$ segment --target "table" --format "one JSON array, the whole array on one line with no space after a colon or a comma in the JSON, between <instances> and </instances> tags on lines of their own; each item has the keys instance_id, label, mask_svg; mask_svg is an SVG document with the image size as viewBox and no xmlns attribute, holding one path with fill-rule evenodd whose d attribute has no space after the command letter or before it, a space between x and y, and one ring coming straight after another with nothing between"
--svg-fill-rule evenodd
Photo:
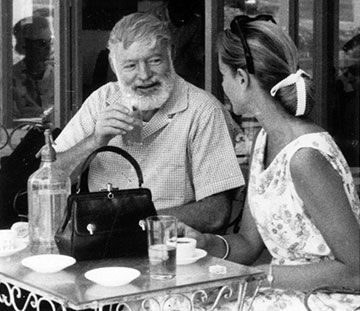
<instances>
[{"instance_id":1,"label":"table","mask_svg":"<svg viewBox=\"0 0 360 311\"><path fill-rule=\"evenodd\" d=\"M242 308L247 285L250 281L259 286L265 276L263 271L209 256L204 257L195 263L189 265L177 266L177 277L166 281L152 280L149 275L147 258L124 258L93 261L86 261L78 262L62 271L51 274L43 274L35 272L21 264L21 260L26 257L32 255L28 248L12 256L0 258L0 285L8 290L0 296L0 310L2 302L16 310L28 310L26 306L31 306L35 310L65 311L67 307L76 310L91 309L101 311L106 306L111 310L119 311L124 310L133 311L131 302L138 301L142 311L151 303L161 310L167 311L172 299L179 298L188 306L188 310L200 310L194 305L200 301L205 305L209 303L207 292L209 288L216 288L216 298L211 304L201 310L213 310L221 299L235 299L240 311ZM83 274L90 269L106 266L122 266L136 268L141 272L141 276L130 283L119 287L104 287L87 280ZM220 265L226 267L226 274L213 274L209 272L209 266ZM27 296L19 307L16 299L25 292Z\"/></svg>"}]
</instances>

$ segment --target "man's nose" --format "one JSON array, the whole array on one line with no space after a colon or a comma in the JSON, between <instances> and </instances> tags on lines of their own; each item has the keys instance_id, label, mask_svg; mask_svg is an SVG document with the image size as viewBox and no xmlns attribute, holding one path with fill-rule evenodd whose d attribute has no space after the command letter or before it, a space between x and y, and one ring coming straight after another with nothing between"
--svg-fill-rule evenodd
<instances>
[{"instance_id":1,"label":"man's nose","mask_svg":"<svg viewBox=\"0 0 360 311\"><path fill-rule=\"evenodd\" d=\"M145 63L141 63L139 67L139 71L138 76L140 79L145 80L151 77L152 73L151 74L151 69L149 65Z\"/></svg>"}]
</instances>

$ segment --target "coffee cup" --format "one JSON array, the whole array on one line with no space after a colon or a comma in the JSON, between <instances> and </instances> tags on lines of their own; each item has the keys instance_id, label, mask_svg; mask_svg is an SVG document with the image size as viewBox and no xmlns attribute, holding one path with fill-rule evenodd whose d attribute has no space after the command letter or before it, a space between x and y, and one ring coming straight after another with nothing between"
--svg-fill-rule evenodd
<instances>
[{"instance_id":1,"label":"coffee cup","mask_svg":"<svg viewBox=\"0 0 360 311\"><path fill-rule=\"evenodd\" d=\"M12 225L10 229L14 232L17 240L27 243L29 242L29 226L28 222L21 221L23 222L16 222Z\"/></svg>"},{"instance_id":2,"label":"coffee cup","mask_svg":"<svg viewBox=\"0 0 360 311\"><path fill-rule=\"evenodd\" d=\"M16 234L11 230L9 229L2 229L4 230L0 230L0 252L5 252L10 251L15 249Z\"/></svg>"},{"instance_id":3,"label":"coffee cup","mask_svg":"<svg viewBox=\"0 0 360 311\"><path fill-rule=\"evenodd\" d=\"M181 237L177 239L177 257L178 259L191 258L195 256L196 242L196 240L192 238L185 237Z\"/></svg>"}]
</instances>

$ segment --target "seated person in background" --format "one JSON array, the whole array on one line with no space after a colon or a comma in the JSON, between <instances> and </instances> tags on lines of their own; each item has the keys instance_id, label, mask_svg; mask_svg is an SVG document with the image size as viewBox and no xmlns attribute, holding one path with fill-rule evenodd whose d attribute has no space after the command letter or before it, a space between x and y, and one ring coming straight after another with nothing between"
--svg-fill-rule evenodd
<instances>
[{"instance_id":1,"label":"seated person in background","mask_svg":"<svg viewBox=\"0 0 360 311\"><path fill-rule=\"evenodd\" d=\"M110 145L121 147L130 153L139 163L144 175L144 186L151 190L155 206L159 214L175 215L179 219L203 232L212 232L220 230L227 224L231 205L229 191L244 185L243 177L235 155L231 135L230 116L221 104L210 94L188 83L175 73L171 60L171 38L167 25L152 14L136 13L124 17L116 24L111 33L108 44L111 65L118 78L118 82L110 82L91 94L60 134L55 145L59 165L72 176L73 181L79 172L79 167L90 153L101 146ZM121 189L138 187L137 180L131 167L120 156L109 153L102 153L95 158L90 166L88 183L90 191L98 191L109 182ZM135 102L135 106L143 110L143 145L129 145L125 143L123 135L133 128L133 120L126 105L128 96Z\"/></svg>"},{"instance_id":2,"label":"seated person in background","mask_svg":"<svg viewBox=\"0 0 360 311\"><path fill-rule=\"evenodd\" d=\"M262 127L253 145L247 197L239 234L220 236L199 233L185 225L180 227L186 236L195 237L199 248L205 249L214 256L225 257L230 260L251 266L266 247L272 256L271 263L259 266L269 275L253 304L252 310L289 310L306 311L303 300L306 292L315 287L324 285L360 289L360 213L359 198L356 192L348 164L332 138L324 129L310 121L307 116L313 104L313 86L310 77L299 68L297 50L290 38L273 22L272 16L261 16L253 18L238 15L220 36L218 41L220 70L223 76L223 87L232 104L234 113L238 115L249 113L256 117ZM331 310L352 310L360 305L360 296L318 293L308 299L311 310L328 310L325 306L332 306ZM228 304L220 310L235 310Z\"/></svg>"},{"instance_id":3,"label":"seated person in background","mask_svg":"<svg viewBox=\"0 0 360 311\"><path fill-rule=\"evenodd\" d=\"M22 19L14 26L14 34L17 40L16 50L24 54L24 58L13 66L13 83L14 115L15 118L30 118L39 117L43 115L49 115L53 108L54 102L54 63L52 57L52 33L48 19L41 16L35 16Z\"/></svg>"},{"instance_id":4,"label":"seated person in background","mask_svg":"<svg viewBox=\"0 0 360 311\"><path fill-rule=\"evenodd\" d=\"M167 10L170 24L169 26L172 33L174 45L174 52L173 59L175 71L187 81L201 88L204 88L205 74L204 70L205 66L205 51L204 36L205 38L202 16L196 12L196 1L192 0L170 0L167 5Z\"/></svg>"}]
</instances>

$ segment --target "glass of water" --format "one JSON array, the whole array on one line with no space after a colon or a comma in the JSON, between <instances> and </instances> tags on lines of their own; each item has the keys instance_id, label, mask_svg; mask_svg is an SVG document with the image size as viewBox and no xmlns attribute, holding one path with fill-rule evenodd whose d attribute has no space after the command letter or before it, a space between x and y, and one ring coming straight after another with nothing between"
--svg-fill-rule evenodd
<instances>
[{"instance_id":1,"label":"glass of water","mask_svg":"<svg viewBox=\"0 0 360 311\"><path fill-rule=\"evenodd\" d=\"M172 216L162 216L151 216L146 219L147 224L148 246L150 277L159 280L165 280L174 278L176 275L176 260L177 226L177 218Z\"/></svg>"}]
</instances>

